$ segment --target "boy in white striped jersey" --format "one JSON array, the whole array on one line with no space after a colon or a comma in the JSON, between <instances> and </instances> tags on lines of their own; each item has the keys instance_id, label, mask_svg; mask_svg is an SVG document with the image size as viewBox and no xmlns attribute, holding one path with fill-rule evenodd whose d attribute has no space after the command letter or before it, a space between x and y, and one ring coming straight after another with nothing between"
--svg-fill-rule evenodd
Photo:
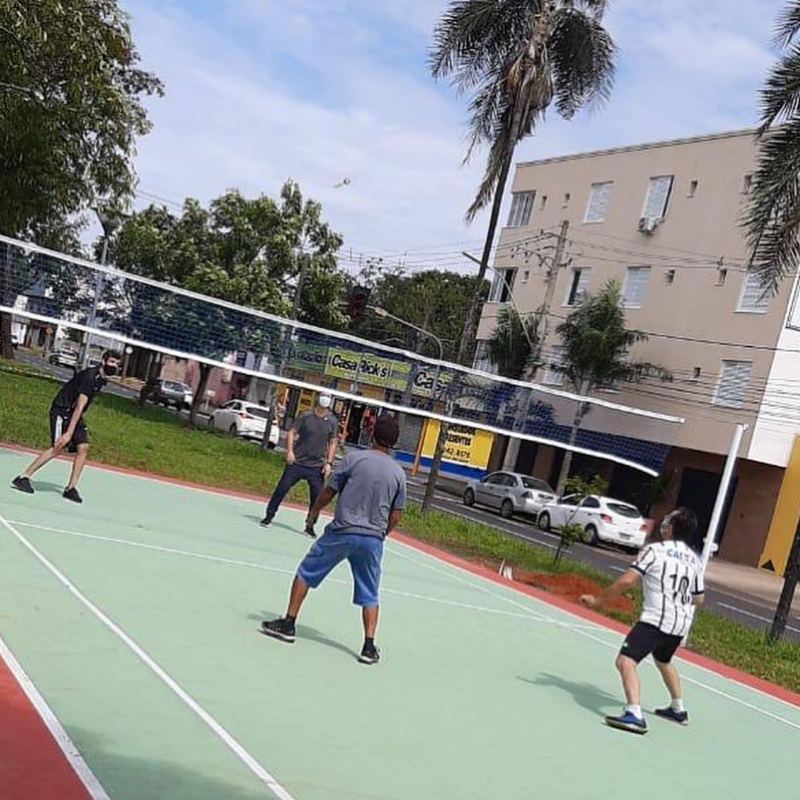
<instances>
[{"instance_id":1,"label":"boy in white striped jersey","mask_svg":"<svg viewBox=\"0 0 800 800\"><path fill-rule=\"evenodd\" d=\"M671 706L656 710L657 716L688 726L688 714L683 708L680 677L670 661L691 627L695 606L702 603L704 595L702 560L690 544L694 544L698 520L690 509L678 508L665 517L660 526L660 540L648 544L642 549L633 565L613 584L597 597L586 595L580 599L589 607L599 607L642 581L644 599L640 620L629 632L615 663L621 675L626 701L622 715L605 717L609 726L641 734L648 732L641 708L638 664L651 653L671 697Z\"/></svg>"}]
</instances>

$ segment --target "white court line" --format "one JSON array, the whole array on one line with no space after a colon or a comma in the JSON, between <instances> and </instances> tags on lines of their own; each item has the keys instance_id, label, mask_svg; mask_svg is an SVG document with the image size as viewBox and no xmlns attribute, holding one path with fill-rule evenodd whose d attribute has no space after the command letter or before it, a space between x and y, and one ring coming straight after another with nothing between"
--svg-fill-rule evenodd
<instances>
[{"instance_id":1,"label":"white court line","mask_svg":"<svg viewBox=\"0 0 800 800\"><path fill-rule=\"evenodd\" d=\"M683 675L683 680L705 689L710 692L795 729L800 730L799 724L696 679ZM401 557L437 573L444 575L511 604L530 613L539 614L528 606L479 584L464 579L450 572L436 568L423 562L398 553ZM681 661L698 670L732 682L744 689L776 702L797 711L797 706L754 687L739 682L732 678L727 677L678 656ZM611 649L617 649L618 645L607 641L591 633L582 626L565 623L558 625ZM453 570L472 576L472 573L459 566L443 562L428 554L422 552L422 555L445 564ZM591 628L596 631L605 631L616 633L600 625L595 625ZM560 610L566 615L582 621L582 618L567 610ZM558 624L560 621L541 613L542 621L549 620ZM397 542L404 548L420 553L411 545L407 545ZM510 591L519 592L513 586L509 586Z\"/></svg>"},{"instance_id":2,"label":"white court line","mask_svg":"<svg viewBox=\"0 0 800 800\"><path fill-rule=\"evenodd\" d=\"M743 615L768 623L772 623L773 620L747 611L737 607L720 602L716 605L731 610ZM800 629L787 625L786 629L793 632L800 633Z\"/></svg>"},{"instance_id":3,"label":"white court line","mask_svg":"<svg viewBox=\"0 0 800 800\"><path fill-rule=\"evenodd\" d=\"M112 800L83 758L75 745L45 700L3 639L0 636L0 656L35 709L70 765L93 800Z\"/></svg>"},{"instance_id":4,"label":"white court line","mask_svg":"<svg viewBox=\"0 0 800 800\"><path fill-rule=\"evenodd\" d=\"M256 563L178 549L170 548L122 539L78 532L14 520L7 520L9 524L22 527L27 527L35 530L84 539L116 544L136 548L228 565L278 573L290 576L295 574L295 570L289 570ZM549 620L527 613L520 613L491 608L389 588L385 586L381 588L382 593L395 595L412 599L486 613L517 618L522 618L540 622L549 622ZM330 577L326 582L349 586L351 581Z\"/></svg>"},{"instance_id":5,"label":"white court line","mask_svg":"<svg viewBox=\"0 0 800 800\"><path fill-rule=\"evenodd\" d=\"M198 703L123 630L77 588L68 578L0 514L0 522L55 578L101 622L138 656L140 660L178 696L228 747L245 765L279 800L294 800L293 796L216 720Z\"/></svg>"}]
</instances>

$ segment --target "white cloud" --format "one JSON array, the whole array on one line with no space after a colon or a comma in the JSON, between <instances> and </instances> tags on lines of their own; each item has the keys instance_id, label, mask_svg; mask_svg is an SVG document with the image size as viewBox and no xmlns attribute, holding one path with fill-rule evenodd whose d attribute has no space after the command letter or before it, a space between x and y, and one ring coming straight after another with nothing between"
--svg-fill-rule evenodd
<instances>
[{"instance_id":1,"label":"white cloud","mask_svg":"<svg viewBox=\"0 0 800 800\"><path fill-rule=\"evenodd\" d=\"M204 6L206 16L199 16L192 1L127 0L145 65L165 79L167 96L151 104L155 131L141 142L137 164L142 188L176 200L191 195L207 200L230 187L276 195L285 177L298 179L305 193L322 201L327 219L346 236L347 245L366 252L430 250L435 244L455 254L465 240L477 245L485 232L483 219L466 229L462 219L480 178L481 160L463 168L465 101L427 77L425 59L433 23L446 4L440 0L346 0L336 3L314 0L234 0ZM773 56L766 46L781 0L704 0L664 0L657 4L617 0L608 19L621 51L617 85L613 99L603 111L565 123L552 114L541 132L519 146L519 160L752 125L756 119L757 88ZM332 188L346 176L353 182L343 189Z\"/></svg>"}]
</instances>

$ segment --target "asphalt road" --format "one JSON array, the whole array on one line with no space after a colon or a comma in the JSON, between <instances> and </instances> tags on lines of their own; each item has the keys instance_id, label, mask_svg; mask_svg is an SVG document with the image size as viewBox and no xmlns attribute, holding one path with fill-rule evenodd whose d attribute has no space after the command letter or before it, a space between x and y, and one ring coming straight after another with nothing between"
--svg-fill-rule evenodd
<instances>
[{"instance_id":1,"label":"asphalt road","mask_svg":"<svg viewBox=\"0 0 800 800\"><path fill-rule=\"evenodd\" d=\"M511 536L522 539L554 552L558 544L557 534L540 531L533 520L523 518L503 519L496 511L463 505L461 498L438 490L433 505L443 512L489 525ZM775 608L759 597L738 591L707 587L705 607L722 616L752 628L765 629L771 624ZM634 558L631 554L609 546L593 547L583 544L575 544L569 552L568 558L587 564L611 577L617 576L626 570ZM789 620L786 637L800 642L800 616L794 615ZM409 482L409 494L413 499L421 501L425 490L425 484Z\"/></svg>"}]
</instances>

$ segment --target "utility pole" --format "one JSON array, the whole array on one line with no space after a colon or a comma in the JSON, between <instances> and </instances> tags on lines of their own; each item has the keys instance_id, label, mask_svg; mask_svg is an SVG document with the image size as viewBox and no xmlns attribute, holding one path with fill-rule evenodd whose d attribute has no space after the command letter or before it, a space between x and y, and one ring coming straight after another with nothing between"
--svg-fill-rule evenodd
<instances>
[{"instance_id":1,"label":"utility pole","mask_svg":"<svg viewBox=\"0 0 800 800\"><path fill-rule=\"evenodd\" d=\"M540 330L539 343L540 352L547 338L549 316L559 272L563 265L563 257L569 229L569 220L563 220L557 239L556 250L554 254L551 266L548 270L547 285L544 298L539 311ZM536 362L541 361L537 354Z\"/></svg>"}]
</instances>

